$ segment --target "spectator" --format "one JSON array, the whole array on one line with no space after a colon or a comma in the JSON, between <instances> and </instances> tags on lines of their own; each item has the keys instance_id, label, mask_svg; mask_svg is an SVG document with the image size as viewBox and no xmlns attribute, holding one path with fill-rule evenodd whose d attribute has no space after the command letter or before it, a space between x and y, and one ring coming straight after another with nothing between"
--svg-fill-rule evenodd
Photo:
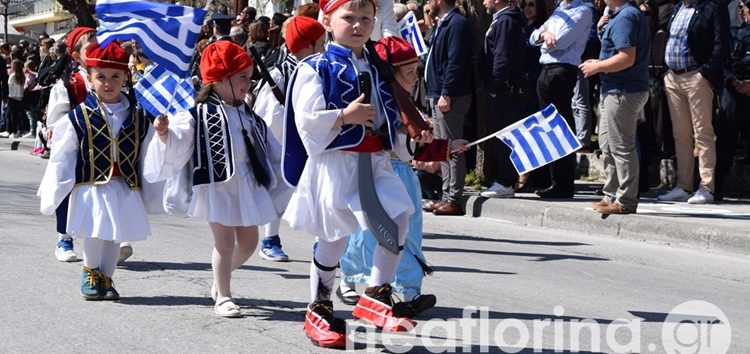
<instances>
[{"instance_id":1,"label":"spectator","mask_svg":"<svg viewBox=\"0 0 750 354\"><path fill-rule=\"evenodd\" d=\"M231 28L230 33L231 40L235 43L244 48L245 42L247 41L248 37L248 36L245 30L242 26L235 26Z\"/></svg>"},{"instance_id":2,"label":"spectator","mask_svg":"<svg viewBox=\"0 0 750 354\"><path fill-rule=\"evenodd\" d=\"M548 12L545 0L521 0L520 5L527 20L527 40L531 33L540 27L548 19ZM527 42L525 48L524 70L530 87L536 87L538 78L541 71L541 66L539 59L541 54L540 47ZM527 103L522 108L521 115L525 117L532 114L538 110L538 100L536 95L532 94Z\"/></svg>"},{"instance_id":3,"label":"spectator","mask_svg":"<svg viewBox=\"0 0 750 354\"><path fill-rule=\"evenodd\" d=\"M305 16L313 18L317 20L319 16L320 8L319 10L319 5L315 3L309 3L301 5L297 9L296 14L299 16Z\"/></svg>"},{"instance_id":4,"label":"spectator","mask_svg":"<svg viewBox=\"0 0 750 354\"><path fill-rule=\"evenodd\" d=\"M665 53L665 64L670 68L665 77L665 86L674 135L677 161L677 186L668 192L657 197L660 201L686 201L692 204L703 204L713 202L715 189L714 176L716 161L716 149L712 119L714 91L721 91L723 84L723 71L729 50L729 19L726 5L712 0L684 0L676 6L668 27L668 38ZM698 154L700 186L691 198L688 192L694 190L694 147Z\"/></svg>"},{"instance_id":5,"label":"spectator","mask_svg":"<svg viewBox=\"0 0 750 354\"><path fill-rule=\"evenodd\" d=\"M2 108L0 108L0 137L7 137L11 134L8 131L8 125L6 119L7 112L8 88L8 74L7 70L0 70L0 102L2 102ZM9 50L10 46L6 43L2 43L0 46L0 67L5 68L7 67Z\"/></svg>"},{"instance_id":6,"label":"spectator","mask_svg":"<svg viewBox=\"0 0 750 354\"><path fill-rule=\"evenodd\" d=\"M606 179L603 189L604 197L601 201L593 203L594 210L604 214L630 214L636 212L638 202L639 162L636 146L636 131L639 115L648 98L649 79L648 72L650 53L650 32L646 18L637 7L625 0L608 0L608 5L612 11L606 28L601 39L601 50L598 60L588 60L579 66L586 77L599 74L601 81L601 95L599 129L599 144L603 154Z\"/></svg>"},{"instance_id":7,"label":"spectator","mask_svg":"<svg viewBox=\"0 0 750 354\"><path fill-rule=\"evenodd\" d=\"M2 133L1 137L20 138L29 130L27 117L23 108L23 97L25 80L25 76L23 70L23 64L19 59L14 59L11 63L11 68L9 77L7 82L9 91L8 107L6 116L7 126L6 132Z\"/></svg>"},{"instance_id":8,"label":"spectator","mask_svg":"<svg viewBox=\"0 0 750 354\"><path fill-rule=\"evenodd\" d=\"M593 116L590 93L590 85L589 80L585 79L582 72L578 71L577 81L573 92L572 109L576 126L576 135L584 149L589 149L591 144ZM588 38L581 60L584 61L598 58L600 49L600 41L598 36L596 24L599 18L599 13L593 4L587 0L584 0L584 5L592 12L592 24L588 34Z\"/></svg>"},{"instance_id":9,"label":"spectator","mask_svg":"<svg viewBox=\"0 0 750 354\"><path fill-rule=\"evenodd\" d=\"M256 18L257 12L255 8L250 6L248 6L241 12L240 16L241 22L237 25L240 25L246 28L246 30L250 30L249 29L250 24L254 23Z\"/></svg>"},{"instance_id":10,"label":"spectator","mask_svg":"<svg viewBox=\"0 0 750 354\"><path fill-rule=\"evenodd\" d=\"M375 22L372 33L370 37L374 42L384 37L391 36L400 37L400 33L394 12L394 0L374 0L377 5L377 10L375 18Z\"/></svg>"},{"instance_id":11,"label":"spectator","mask_svg":"<svg viewBox=\"0 0 750 354\"><path fill-rule=\"evenodd\" d=\"M29 60L24 65L25 83L23 97L24 108L30 124L29 136L35 136L37 131L37 126L40 119L40 113L37 102L40 96L40 90L33 90L37 85L37 73L38 67L33 61Z\"/></svg>"},{"instance_id":12,"label":"spectator","mask_svg":"<svg viewBox=\"0 0 750 354\"><path fill-rule=\"evenodd\" d=\"M509 0L484 0L484 5L492 16L492 22L485 36L483 58L481 68L486 79L490 117L489 132L495 132L517 121L521 118L520 114L522 95L527 94L529 85L523 73L523 68L526 33L526 19L519 7ZM510 147L494 138L490 145L498 150L499 166L499 178L486 190L481 192L481 196L491 198L514 198L514 186L518 181L519 177L510 159Z\"/></svg>"},{"instance_id":13,"label":"spectator","mask_svg":"<svg viewBox=\"0 0 750 354\"><path fill-rule=\"evenodd\" d=\"M232 17L222 14L218 13L214 13L211 17L213 21L213 35L211 38L212 43L216 41L223 40L231 40L229 35L232 27L231 23L233 19Z\"/></svg>"},{"instance_id":14,"label":"spectator","mask_svg":"<svg viewBox=\"0 0 750 354\"><path fill-rule=\"evenodd\" d=\"M571 105L573 90L577 81L578 69L588 38L589 31L593 22L592 11L580 0L563 0L545 23L531 34L529 41L533 44L541 46L540 62L542 66L542 71L538 80L537 89L540 107L553 103L571 128L575 129ZM545 189L536 191L541 198L572 198L574 193L574 187L576 160L575 154L571 154L550 164L551 185Z\"/></svg>"},{"instance_id":15,"label":"spectator","mask_svg":"<svg viewBox=\"0 0 750 354\"><path fill-rule=\"evenodd\" d=\"M393 4L393 9L395 17L395 20L397 23L400 22L403 17L407 15L410 10L409 9L405 4L399 3L397 2Z\"/></svg>"},{"instance_id":16,"label":"spectator","mask_svg":"<svg viewBox=\"0 0 750 354\"><path fill-rule=\"evenodd\" d=\"M470 65L471 39L471 25L455 6L455 0L433 0L430 4L430 16L441 17L431 36L431 43L426 66L427 97L432 108L436 139L460 139L464 136L463 126L471 104L471 85L472 69ZM466 163L464 154L460 154L441 164L443 180L443 201L432 212L438 215L463 215L464 211L459 203L463 193L466 170Z\"/></svg>"},{"instance_id":17,"label":"spectator","mask_svg":"<svg viewBox=\"0 0 750 354\"><path fill-rule=\"evenodd\" d=\"M738 133L741 133L745 140L750 139L750 5L750 1L740 0L740 18L742 22L740 26L731 28L731 50L726 68L724 72L724 88L721 95L719 118L716 125L716 138L717 158L715 179L715 199L720 201L723 197L723 186L731 168L738 141ZM744 154L746 161L750 156L750 146L746 146Z\"/></svg>"},{"instance_id":18,"label":"spectator","mask_svg":"<svg viewBox=\"0 0 750 354\"><path fill-rule=\"evenodd\" d=\"M271 49L270 44L268 38L268 34L269 26L263 22L257 21L250 25L249 31L249 35L250 45L256 49L261 58L265 58Z\"/></svg>"}]
</instances>

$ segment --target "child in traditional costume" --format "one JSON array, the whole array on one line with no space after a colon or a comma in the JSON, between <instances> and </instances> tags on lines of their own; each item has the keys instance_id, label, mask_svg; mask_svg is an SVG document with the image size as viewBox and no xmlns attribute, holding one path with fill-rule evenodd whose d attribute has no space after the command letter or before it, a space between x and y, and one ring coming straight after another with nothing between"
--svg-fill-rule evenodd
<instances>
[{"instance_id":1,"label":"child in traditional costume","mask_svg":"<svg viewBox=\"0 0 750 354\"><path fill-rule=\"evenodd\" d=\"M73 108L84 101L90 89L90 85L85 67L85 52L90 45L96 43L96 29L89 27L76 27L68 33L65 43L68 54L72 60L70 69L65 72L70 74L60 79L50 88L41 90L41 102L48 102L46 106L46 117L45 124L50 132L54 131L55 123L61 120L66 120L69 113ZM58 239L55 251L55 255L58 261L65 262L71 262L79 260L74 251L73 239L67 232L67 222L68 198L65 198L59 205L55 212L57 224ZM51 141L48 146L52 146Z\"/></svg>"},{"instance_id":2,"label":"child in traditional costume","mask_svg":"<svg viewBox=\"0 0 750 354\"><path fill-rule=\"evenodd\" d=\"M69 199L67 218L67 234L84 239L83 270L81 281L81 295L88 300L118 300L119 296L112 279L118 259L120 242L144 240L151 234L140 189L142 182L140 164L142 148L154 134L149 121L136 110L134 102L124 95L121 91L128 77L128 55L118 44L113 43L103 48L96 43L87 47L85 61L88 77L92 90L85 98L84 102L74 107L67 116L55 122L51 156L38 193L41 198L41 213L51 215L65 199Z\"/></svg>"},{"instance_id":3,"label":"child in traditional costume","mask_svg":"<svg viewBox=\"0 0 750 354\"><path fill-rule=\"evenodd\" d=\"M268 126L269 130L278 141L282 141L284 114L283 94L287 91L287 84L299 61L313 54L319 53L324 50L325 30L319 22L312 18L298 15L287 20L285 26L285 41L288 53L279 64L269 70L273 83L266 82L263 80L254 103L254 111L263 118ZM271 192L279 218L265 225L264 229L266 234L261 243L259 254L261 258L271 261L288 261L288 256L283 252L279 235L279 229L281 218L290 200L293 190L284 183L279 183ZM273 85L278 88L279 98L274 92Z\"/></svg>"},{"instance_id":4,"label":"child in traditional costume","mask_svg":"<svg viewBox=\"0 0 750 354\"><path fill-rule=\"evenodd\" d=\"M253 254L258 243L257 225L265 224L278 217L268 190L277 185L272 165L280 163L280 147L277 141L268 134L266 125L243 101L250 87L254 63L242 48L230 41L218 41L206 47L201 56L200 69L204 86L196 97L197 106L189 112L181 112L172 117L159 116L154 123L156 130L165 132L149 146L144 171L148 180L154 182L175 176L192 157L193 169L193 193L187 215L208 220L214 239L214 249L212 255L213 283L210 296L215 300L214 312L221 317L241 317L241 311L234 301L230 289L231 272L240 266Z\"/></svg>"},{"instance_id":5,"label":"child in traditional costume","mask_svg":"<svg viewBox=\"0 0 750 354\"><path fill-rule=\"evenodd\" d=\"M379 208L381 216L397 227L386 235L391 242L388 249L379 244L374 251L372 271L368 285L356 306L352 315L387 331L406 331L415 324L405 316L408 304L392 302L390 285L400 258L399 249L403 247L409 226L409 217L415 210L405 186L393 172L387 150L398 149L406 151L406 136L392 95L372 63L373 55L364 48L374 24L375 4L367 0L335 0L321 3L323 25L333 38L323 53L307 58L300 63L291 80L287 99L283 165L284 179L297 187L283 218L292 226L316 236L318 240L311 264L311 302L307 308L304 330L314 344L325 347L341 348L345 346L345 323L334 316L330 296L333 289L337 265L347 246L347 237L359 227L367 228L374 209ZM371 103L365 103L365 95L359 88L358 73L368 72L373 79L362 83L372 92ZM417 142L428 142L432 137L426 131ZM369 192L360 191L360 185L375 191Z\"/></svg>"},{"instance_id":6,"label":"child in traditional costume","mask_svg":"<svg viewBox=\"0 0 750 354\"><path fill-rule=\"evenodd\" d=\"M416 211L409 219L409 230L402 256L392 283L393 291L402 293L405 300L415 314L419 313L433 307L437 301L435 295L421 293L421 286L424 275L432 272L426 261L421 249L422 241L422 230L421 195L419 179L410 165L391 153L391 164L394 174L399 177L407 190ZM360 297L355 290L354 283L369 283L373 251L378 244L370 231L359 228L349 239L346 251L340 261L341 281L337 293L342 302L352 305L356 304ZM416 71L419 61L416 52L408 42L398 37L385 37L374 45L380 59L392 65L395 70L394 78L407 92L411 92L418 79ZM441 146L441 152L431 154L448 158L447 148L457 152L463 152L468 141L460 139ZM438 146L439 140L433 140L434 147ZM423 157L418 155L416 159Z\"/></svg>"}]
</instances>

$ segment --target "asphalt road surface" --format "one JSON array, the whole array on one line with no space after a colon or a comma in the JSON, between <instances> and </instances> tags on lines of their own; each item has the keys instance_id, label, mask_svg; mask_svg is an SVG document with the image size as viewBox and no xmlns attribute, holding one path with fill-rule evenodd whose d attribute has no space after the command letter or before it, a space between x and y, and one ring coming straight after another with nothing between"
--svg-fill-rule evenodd
<instances>
[{"instance_id":1,"label":"asphalt road surface","mask_svg":"<svg viewBox=\"0 0 750 354\"><path fill-rule=\"evenodd\" d=\"M436 271L424 281L423 292L436 294L439 304L417 318L418 326L407 334L378 333L371 327L352 320L350 307L335 301L337 315L348 319L350 349L381 352L583 352L700 353L713 352L750 353L750 261L743 257L682 249L663 245L518 226L511 220L425 215L424 252ZM282 226L282 243L292 262L271 263L254 256L233 274L232 290L245 316L237 320L215 317L208 293L212 281L210 259L212 238L206 222L166 215L151 218L153 236L147 241L134 244L135 255L113 275L122 298L119 302L85 302L79 294L81 263L60 263L54 259L54 218L39 215L36 192L46 161L18 151L0 151L0 265L2 269L0 293L0 353L67 353L88 352L137 353L278 353L333 352L313 347L302 332L304 309L309 300L308 279L312 237ZM83 242L75 240L79 257Z\"/></svg>"}]
</instances>

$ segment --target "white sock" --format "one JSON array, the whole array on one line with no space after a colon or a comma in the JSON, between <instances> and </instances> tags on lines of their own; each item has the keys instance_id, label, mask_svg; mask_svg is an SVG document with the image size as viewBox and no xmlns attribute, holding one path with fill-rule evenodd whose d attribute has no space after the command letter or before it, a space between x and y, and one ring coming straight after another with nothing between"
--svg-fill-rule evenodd
<instances>
[{"instance_id":1,"label":"white sock","mask_svg":"<svg viewBox=\"0 0 750 354\"><path fill-rule=\"evenodd\" d=\"M369 287L378 286L392 282L400 260L401 252L396 255L387 250L383 246L377 245L373 253L373 264L368 285ZM407 232L408 232L408 214L402 214L395 218L394 221L398 226L399 233L398 236L398 242L399 246L403 246L405 242Z\"/></svg>"},{"instance_id":2,"label":"white sock","mask_svg":"<svg viewBox=\"0 0 750 354\"><path fill-rule=\"evenodd\" d=\"M330 294L333 288L336 275L336 266L346 248L348 239L346 237L333 242L318 240L318 246L313 255L314 259L311 263L310 272L310 279L311 301L324 300L330 300ZM322 266L328 268L327 270L320 269L315 263L316 261Z\"/></svg>"},{"instance_id":3,"label":"white sock","mask_svg":"<svg viewBox=\"0 0 750 354\"><path fill-rule=\"evenodd\" d=\"M265 231L264 237L276 236L279 235L279 231L280 227L281 219L276 219L276 220L264 225L264 233Z\"/></svg>"},{"instance_id":4,"label":"white sock","mask_svg":"<svg viewBox=\"0 0 750 354\"><path fill-rule=\"evenodd\" d=\"M95 238L85 238L83 245L83 264L87 267L93 269L98 269L102 256L104 244L105 241L100 240Z\"/></svg>"},{"instance_id":5,"label":"white sock","mask_svg":"<svg viewBox=\"0 0 750 354\"><path fill-rule=\"evenodd\" d=\"M119 256L119 252L120 244L112 241L103 241L104 243L102 250L102 256L99 265L99 269L101 273L108 277L112 277L113 273L114 273Z\"/></svg>"},{"instance_id":6,"label":"white sock","mask_svg":"<svg viewBox=\"0 0 750 354\"><path fill-rule=\"evenodd\" d=\"M66 234L58 233L58 241L65 240L71 240L72 238L72 237Z\"/></svg>"}]
</instances>

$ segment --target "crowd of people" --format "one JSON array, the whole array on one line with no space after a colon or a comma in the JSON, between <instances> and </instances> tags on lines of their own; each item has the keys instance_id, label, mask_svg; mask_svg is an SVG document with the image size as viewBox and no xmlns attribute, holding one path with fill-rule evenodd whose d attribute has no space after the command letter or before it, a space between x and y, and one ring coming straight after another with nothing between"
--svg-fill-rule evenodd
<instances>
[{"instance_id":1,"label":"crowd of people","mask_svg":"<svg viewBox=\"0 0 750 354\"><path fill-rule=\"evenodd\" d=\"M64 262L77 260L71 237L83 238L83 267L80 292L86 300L118 300L112 277L117 265L132 255L131 241L145 240L150 234L147 214L154 211L184 214L207 221L215 241L212 256L214 313L225 318L242 316L230 290L231 272L249 259L260 242L259 256L270 261L288 261L278 234L281 220L314 236L310 274L310 304L307 309L304 330L316 345L341 348L346 340L342 321L334 316L331 294L356 307L352 315L387 331L405 331L415 324L411 317L436 305L436 296L422 292L421 281L431 270L421 250L422 210L439 215L464 215L462 199L467 168L467 128L476 125L477 104L486 104L488 131L495 132L553 103L586 149L600 148L607 173L602 199L591 206L602 214L629 214L637 211L638 193L651 185L643 171L653 159L677 157L678 184L657 199L702 204L722 199L722 186L739 146L749 150L750 129L750 2L709 0L645 2L565 0L556 3L546 0L483 0L491 21L481 34L467 16L468 5L449 0L397 3L387 0L334 0L301 5L292 13L258 17L250 6L234 17L216 12L204 24L191 67L197 105L192 111L151 116L135 101L132 86L155 65L134 40L99 46L93 28L76 27L60 43L44 36L38 46L0 44L0 55L10 70L0 73L3 101L2 138L36 137L38 144L31 153L50 159L39 192L42 213L57 216L57 259ZM540 199L573 198L576 158L571 154L524 176L515 172L507 145L496 142L484 146L497 151L499 175L481 195L488 198L512 198L518 190L535 186ZM420 58L409 42L400 38L397 21L414 11L430 49ZM475 59L472 55L477 36L483 41ZM403 293L405 302L393 302L391 293ZM699 183L694 182L694 161L697 156ZM341 281L333 291L339 264ZM356 283L367 283L363 292L356 291Z\"/></svg>"}]
</instances>

